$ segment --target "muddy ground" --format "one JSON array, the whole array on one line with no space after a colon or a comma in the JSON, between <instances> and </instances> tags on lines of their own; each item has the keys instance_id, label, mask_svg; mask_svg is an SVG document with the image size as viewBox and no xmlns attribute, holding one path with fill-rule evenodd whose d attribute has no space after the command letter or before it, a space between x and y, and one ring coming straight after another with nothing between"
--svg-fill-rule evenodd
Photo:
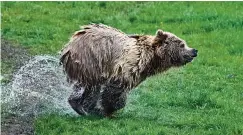
<instances>
[{"instance_id":1,"label":"muddy ground","mask_svg":"<svg viewBox=\"0 0 243 135\"><path fill-rule=\"evenodd\" d=\"M7 85L7 83L11 82L12 77L15 72L26 62L30 59L30 55L27 50L19 45L16 45L11 42L7 41L8 40L1 39L1 83L2 91L3 91L7 89L3 89L4 85ZM16 114L5 113L9 111L4 110L7 105L7 104L3 105L2 103L1 105L1 135L30 135L34 134L34 130L33 126L34 118L33 116L27 116L29 117L23 116L19 116Z\"/></svg>"},{"instance_id":2,"label":"muddy ground","mask_svg":"<svg viewBox=\"0 0 243 135\"><path fill-rule=\"evenodd\" d=\"M11 42L4 39L1 39L1 77L2 83L7 83L10 81L11 81L14 71L15 72L26 62L30 59L30 56L27 50L19 45L15 45Z\"/></svg>"}]
</instances>

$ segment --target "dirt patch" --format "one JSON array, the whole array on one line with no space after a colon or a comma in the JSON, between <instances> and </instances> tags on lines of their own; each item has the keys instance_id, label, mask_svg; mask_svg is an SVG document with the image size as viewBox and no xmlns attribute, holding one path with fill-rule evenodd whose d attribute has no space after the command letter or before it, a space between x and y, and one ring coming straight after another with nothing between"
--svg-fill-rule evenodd
<instances>
[{"instance_id":1,"label":"dirt patch","mask_svg":"<svg viewBox=\"0 0 243 135\"><path fill-rule=\"evenodd\" d=\"M8 41L3 39L1 39L1 86L2 88L9 83L12 79L14 73L23 65L29 60L31 56L29 55L27 50L21 46L15 45ZM14 114L3 114L4 112L4 106L8 106L5 104L0 103L2 107L1 112L1 135L30 135L34 134L34 130L33 125L34 117L31 116L25 117L18 116ZM3 91L7 89L2 89Z\"/></svg>"},{"instance_id":2,"label":"dirt patch","mask_svg":"<svg viewBox=\"0 0 243 135\"><path fill-rule=\"evenodd\" d=\"M30 135L34 134L33 121L34 120L32 116L32 119L31 117L29 118L17 116L11 115L13 116L8 116L8 118L5 118L4 121L1 122L1 135Z\"/></svg>"},{"instance_id":3,"label":"dirt patch","mask_svg":"<svg viewBox=\"0 0 243 135\"><path fill-rule=\"evenodd\" d=\"M5 84L6 83L10 82L12 78L14 72L21 67L24 63L30 59L30 55L28 53L26 49L18 45L14 45L14 44L6 40L2 39L1 40L1 82Z\"/></svg>"}]
</instances>

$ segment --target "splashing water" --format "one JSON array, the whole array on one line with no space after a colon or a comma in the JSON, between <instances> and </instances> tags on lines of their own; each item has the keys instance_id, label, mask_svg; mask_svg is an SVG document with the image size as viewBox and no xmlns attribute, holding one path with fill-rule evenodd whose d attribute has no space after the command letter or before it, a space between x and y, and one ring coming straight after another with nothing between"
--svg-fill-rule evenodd
<instances>
[{"instance_id":1,"label":"splashing water","mask_svg":"<svg viewBox=\"0 0 243 135\"><path fill-rule=\"evenodd\" d=\"M3 107L7 112L20 115L22 116L27 115L34 115L34 116L45 113L50 113L57 112L60 114L75 114L75 113L68 104L67 100L69 96L72 91L72 87L66 82L66 78L63 72L62 68L59 64L59 58L52 56L35 56L34 58L30 59L28 63L20 68L17 72L13 77L13 81L6 86L2 86L1 95L2 96L1 101L4 106Z\"/></svg>"}]
</instances>

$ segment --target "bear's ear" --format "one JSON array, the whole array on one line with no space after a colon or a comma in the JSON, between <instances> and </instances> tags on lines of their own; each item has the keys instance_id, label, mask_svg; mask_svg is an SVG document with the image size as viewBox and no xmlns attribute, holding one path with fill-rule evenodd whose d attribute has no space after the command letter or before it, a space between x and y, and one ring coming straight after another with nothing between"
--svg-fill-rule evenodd
<instances>
[{"instance_id":1,"label":"bear's ear","mask_svg":"<svg viewBox=\"0 0 243 135\"><path fill-rule=\"evenodd\" d=\"M161 41L164 41L168 36L163 30L159 29L160 30L157 30L156 34L156 38Z\"/></svg>"},{"instance_id":2,"label":"bear's ear","mask_svg":"<svg viewBox=\"0 0 243 135\"><path fill-rule=\"evenodd\" d=\"M165 32L159 29L158 31L157 29L156 35L153 41L152 46L154 47L162 45L162 43L168 36Z\"/></svg>"}]
</instances>

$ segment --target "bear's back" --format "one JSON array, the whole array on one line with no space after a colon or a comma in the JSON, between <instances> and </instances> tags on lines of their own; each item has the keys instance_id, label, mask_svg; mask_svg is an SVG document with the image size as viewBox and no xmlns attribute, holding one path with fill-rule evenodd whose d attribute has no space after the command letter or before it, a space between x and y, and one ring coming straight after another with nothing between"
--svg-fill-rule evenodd
<instances>
[{"instance_id":1,"label":"bear's back","mask_svg":"<svg viewBox=\"0 0 243 135\"><path fill-rule=\"evenodd\" d=\"M83 27L83 30L77 31L73 36L67 45L62 51L61 62L63 64L64 70L67 74L68 80L72 82L77 81L84 85L88 85L92 86L101 84L109 78L113 72L113 69L115 65L117 60L122 56L123 49L124 47L132 45L136 43L136 40L127 36L127 35L120 31L114 28L105 25L99 24L88 25Z\"/></svg>"}]
</instances>

